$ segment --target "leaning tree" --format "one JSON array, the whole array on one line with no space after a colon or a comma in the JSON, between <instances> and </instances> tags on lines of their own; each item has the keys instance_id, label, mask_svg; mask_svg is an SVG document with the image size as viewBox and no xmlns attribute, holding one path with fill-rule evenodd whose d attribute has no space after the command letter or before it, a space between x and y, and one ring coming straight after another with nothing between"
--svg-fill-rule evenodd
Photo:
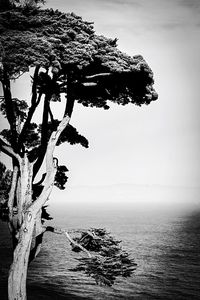
<instances>
[{"instance_id":1,"label":"leaning tree","mask_svg":"<svg viewBox=\"0 0 200 300\"><path fill-rule=\"evenodd\" d=\"M132 103L137 105L149 104L158 97L153 87L153 73L141 55L131 57L117 50L117 40L95 35L92 23L83 21L81 17L51 9L42 10L35 5L27 5L30 1L24 1L25 5L10 5L1 10L0 15L0 80L2 88L0 103L1 114L8 120L8 127L1 131L0 150L12 159L12 176L8 201L8 222L13 244L13 261L9 272L8 287L9 300L26 299L26 280L28 263L39 253L44 232L49 230L62 234L62 230L44 226L44 220L48 215L45 210L45 204L51 193L53 186L63 189L67 179L66 174L67 170L66 166L59 165L58 160L54 155L55 147L66 142L73 144L78 143L88 148L88 142L70 123L75 103L79 103L84 106L108 109L110 101L121 105ZM68 233L64 232L73 246L74 251L84 250L89 257L81 261L76 270L83 270L97 281L110 285L118 275L129 276L134 269L134 264L125 252L120 252L119 242L113 239L103 229L92 229L86 232L82 232L79 238L72 239ZM32 91L30 99L21 100L12 95L12 85L19 77L30 71L31 87ZM58 106L64 103L65 107L62 120L56 120L52 102ZM36 111L41 114L41 124L33 121ZM93 257L88 250L101 254ZM46 169L44 174L40 171L43 164Z\"/></svg>"}]
</instances>

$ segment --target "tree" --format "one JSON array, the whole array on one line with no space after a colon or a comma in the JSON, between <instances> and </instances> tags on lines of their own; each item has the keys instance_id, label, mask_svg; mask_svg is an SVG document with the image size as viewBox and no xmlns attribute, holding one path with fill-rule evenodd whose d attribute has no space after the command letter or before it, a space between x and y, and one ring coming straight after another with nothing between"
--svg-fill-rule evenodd
<instances>
[{"instance_id":1,"label":"tree","mask_svg":"<svg viewBox=\"0 0 200 300\"><path fill-rule=\"evenodd\" d=\"M117 40L96 35L92 24L84 21L73 13L67 14L50 9L42 10L36 4L43 1L23 1L22 5L19 1L8 1L10 5L5 6L0 13L0 79L3 91L0 107L2 113L8 121L9 127L1 131L0 150L11 158L13 167L8 202L8 222L13 241L13 262L10 269L8 283L8 292L9 300L17 299L26 299L26 280L28 264L39 252L44 232L49 231L63 234L62 230L44 226L45 204L51 193L53 186L63 189L67 179L67 167L59 165L58 159L54 157L55 147L63 143L68 142L72 144L79 143L84 147L88 147L88 142L86 138L80 135L70 123L71 116L76 102L89 107L109 108L109 101L122 105L132 103L137 105L148 104L157 99L157 95L153 87L153 73L141 55L131 57L117 50ZM129 276L136 266L129 258L127 253L120 251L119 242L113 239L103 229L91 229L86 232L82 232L80 237L72 239L68 232L63 232L71 242L74 251L82 250L88 254L88 259L84 259L77 269L82 270L94 277L97 282L102 281L106 284L112 284L117 275ZM32 91L31 99L23 100L13 97L11 88L13 82L25 73L34 71L31 77ZM59 106L60 102L65 102L65 108L62 120L55 119L51 102L55 102ZM32 121L37 109L41 112L42 124L37 124ZM91 250L102 255L93 257L89 252ZM41 164L45 164L46 172L41 174ZM36 183L36 176L41 176L40 180ZM114 271L109 271L111 266Z\"/></svg>"}]
</instances>

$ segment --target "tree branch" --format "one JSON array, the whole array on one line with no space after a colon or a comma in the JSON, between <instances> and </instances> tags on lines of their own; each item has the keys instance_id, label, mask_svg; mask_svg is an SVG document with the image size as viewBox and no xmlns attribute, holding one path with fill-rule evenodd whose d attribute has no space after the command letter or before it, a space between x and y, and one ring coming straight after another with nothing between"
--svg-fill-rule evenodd
<instances>
[{"instance_id":1,"label":"tree branch","mask_svg":"<svg viewBox=\"0 0 200 300\"><path fill-rule=\"evenodd\" d=\"M98 74L91 75L84 77L87 79L97 79L101 77L107 77L112 75L112 73L100 73Z\"/></svg>"},{"instance_id":2,"label":"tree branch","mask_svg":"<svg viewBox=\"0 0 200 300\"><path fill-rule=\"evenodd\" d=\"M46 154L46 176L43 190L39 197L32 203L31 208L36 211L40 211L38 210L44 205L48 198L52 190L54 183L55 177L57 170L57 164L55 164L55 159L54 161L53 155L57 142L62 132L66 127L69 124L70 118L69 116L65 116L58 126L57 130L52 132L51 136L48 143Z\"/></svg>"},{"instance_id":3,"label":"tree branch","mask_svg":"<svg viewBox=\"0 0 200 300\"><path fill-rule=\"evenodd\" d=\"M72 92L72 84L70 76L68 74L67 87L67 100L64 114L64 118L67 114L71 119L71 117L73 111L75 100L75 99Z\"/></svg>"},{"instance_id":4,"label":"tree branch","mask_svg":"<svg viewBox=\"0 0 200 300\"><path fill-rule=\"evenodd\" d=\"M49 114L52 124L54 121L54 119L53 114L49 105Z\"/></svg>"},{"instance_id":5,"label":"tree branch","mask_svg":"<svg viewBox=\"0 0 200 300\"><path fill-rule=\"evenodd\" d=\"M42 95L42 94L41 92L38 96L38 98L32 105L29 109L28 115L23 127L20 136L19 134L18 145L19 149L21 150L23 142L23 140L25 136L27 129L31 122L31 120L35 111L37 107L40 102Z\"/></svg>"},{"instance_id":6,"label":"tree branch","mask_svg":"<svg viewBox=\"0 0 200 300\"><path fill-rule=\"evenodd\" d=\"M97 86L98 84L94 82L86 82L82 83L83 86L88 87L93 86Z\"/></svg>"},{"instance_id":7,"label":"tree branch","mask_svg":"<svg viewBox=\"0 0 200 300\"><path fill-rule=\"evenodd\" d=\"M13 208L14 204L15 197L16 193L18 176L19 171L19 167L15 165L13 169L11 186L9 194L8 203L8 227L10 231L12 238L12 242L13 248L14 250L17 244L18 240L18 239L16 235L17 230L16 225L14 222Z\"/></svg>"},{"instance_id":8,"label":"tree branch","mask_svg":"<svg viewBox=\"0 0 200 300\"><path fill-rule=\"evenodd\" d=\"M45 232L51 232L57 234L64 234L66 237L70 242L70 243L79 248L84 252L86 253L89 258L92 258L92 256L90 252L85 248L74 240L69 234L67 231L62 229L53 227L51 226L46 226L48 227L43 227L40 234L37 235L35 239L35 244L33 248L31 249L29 257L29 263L31 263L38 254L40 252L43 239L43 237Z\"/></svg>"},{"instance_id":9,"label":"tree branch","mask_svg":"<svg viewBox=\"0 0 200 300\"><path fill-rule=\"evenodd\" d=\"M36 185L41 185L43 182L46 176L46 173L44 173L43 172L42 177L39 182L33 184Z\"/></svg>"},{"instance_id":10,"label":"tree branch","mask_svg":"<svg viewBox=\"0 0 200 300\"><path fill-rule=\"evenodd\" d=\"M51 94L46 94L44 101L43 113L43 117L41 133L41 140L38 157L36 163L34 164L33 175L33 179L34 179L38 172L43 162L45 155L47 147L48 141L48 137L47 133L48 127L48 123L49 109Z\"/></svg>"},{"instance_id":11,"label":"tree branch","mask_svg":"<svg viewBox=\"0 0 200 300\"><path fill-rule=\"evenodd\" d=\"M12 147L6 143L0 138L0 150L12 158L17 159L18 163L19 162L21 161L21 157L16 153L14 151Z\"/></svg>"},{"instance_id":12,"label":"tree branch","mask_svg":"<svg viewBox=\"0 0 200 300\"><path fill-rule=\"evenodd\" d=\"M69 234L67 231L62 229L58 228L51 227L51 230L48 231L50 231L57 234L65 234L66 238L70 241L70 243L79 248L87 254L89 258L92 258L92 256L90 252L85 248L74 240Z\"/></svg>"},{"instance_id":13,"label":"tree branch","mask_svg":"<svg viewBox=\"0 0 200 300\"><path fill-rule=\"evenodd\" d=\"M36 66L35 69L34 75L33 77L32 92L31 104L34 105L35 105L37 98L37 85L38 77L40 66Z\"/></svg>"},{"instance_id":14,"label":"tree branch","mask_svg":"<svg viewBox=\"0 0 200 300\"><path fill-rule=\"evenodd\" d=\"M13 231L13 209L15 194L16 189L17 185L17 180L18 176L19 168L18 166L14 166L12 177L11 187L10 189L8 203L8 212L9 210L8 216L10 227L9 227L12 233Z\"/></svg>"},{"instance_id":15,"label":"tree branch","mask_svg":"<svg viewBox=\"0 0 200 300\"><path fill-rule=\"evenodd\" d=\"M81 245L72 239L67 231L64 231L64 233L68 240L73 244L75 244L73 245L79 248L87 254L89 258L92 258L92 256L88 250L86 249Z\"/></svg>"},{"instance_id":16,"label":"tree branch","mask_svg":"<svg viewBox=\"0 0 200 300\"><path fill-rule=\"evenodd\" d=\"M17 192L17 198L18 218L18 224L20 227L23 222L25 212L27 208L31 205L32 201L32 180L33 166L33 162L32 164L29 160L26 152L20 164L20 176L18 181Z\"/></svg>"}]
</instances>

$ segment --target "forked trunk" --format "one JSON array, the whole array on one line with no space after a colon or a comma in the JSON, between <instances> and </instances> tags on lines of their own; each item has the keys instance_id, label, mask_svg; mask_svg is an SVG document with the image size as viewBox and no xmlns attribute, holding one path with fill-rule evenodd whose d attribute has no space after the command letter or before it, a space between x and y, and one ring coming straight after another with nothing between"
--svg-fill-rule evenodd
<instances>
[{"instance_id":1,"label":"forked trunk","mask_svg":"<svg viewBox=\"0 0 200 300\"><path fill-rule=\"evenodd\" d=\"M33 232L36 216L36 212L30 207L32 202L32 165L29 161L26 154L21 160L20 165L20 175L17 186L16 191L17 205L17 220L13 224L15 228L14 234L17 234L16 238L17 242L14 251L13 256L13 260L12 264L10 268L8 282L8 300L26 300L26 284L27 272L29 257L30 250L32 239Z\"/></svg>"},{"instance_id":2,"label":"forked trunk","mask_svg":"<svg viewBox=\"0 0 200 300\"><path fill-rule=\"evenodd\" d=\"M70 117L67 114L60 123L56 131L51 134L46 153L46 175L44 187L39 197L32 203L32 199L33 163L29 162L27 154L19 160L20 166L20 175L16 191L17 201L17 209L18 213L17 228L21 228L19 230L18 243L14 251L13 262L10 268L8 282L8 300L27 300L26 291L26 286L27 270L29 261L29 257L34 227L37 215L47 200L52 190L57 169L57 160L53 158L53 153L57 142L60 135L70 121Z\"/></svg>"},{"instance_id":3,"label":"forked trunk","mask_svg":"<svg viewBox=\"0 0 200 300\"><path fill-rule=\"evenodd\" d=\"M14 251L13 262L10 268L8 282L8 299L11 300L25 300L27 299L26 292L26 285L27 271L29 259L30 248L32 239L32 235L35 221L30 212L28 212L27 217L28 221L27 219L20 230L20 235L18 244Z\"/></svg>"}]
</instances>

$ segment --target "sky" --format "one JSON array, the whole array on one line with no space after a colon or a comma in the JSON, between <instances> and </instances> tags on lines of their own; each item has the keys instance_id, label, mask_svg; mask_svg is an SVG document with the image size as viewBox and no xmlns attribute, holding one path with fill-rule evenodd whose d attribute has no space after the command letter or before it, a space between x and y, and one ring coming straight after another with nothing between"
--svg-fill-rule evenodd
<instances>
[{"instance_id":1,"label":"sky","mask_svg":"<svg viewBox=\"0 0 200 300\"><path fill-rule=\"evenodd\" d=\"M53 1L49 0L47 3L49 7L57 8L65 12L72 12L82 16L84 20L94 21L94 27L97 34L102 34L109 37L118 38L119 49L130 55L142 54L154 72L155 86L160 98L151 105L139 108L135 106L120 107L115 105L108 111L101 111L97 109L86 109L77 105L71 122L89 139L90 149L86 150L79 147L66 150L65 156L72 176L71 183L84 185L129 183L136 184L153 184L183 186L200 186L200 173L198 167L200 163L199 153L200 141L200 119L198 115L200 110L198 85L200 76L200 61L199 57L200 49L200 1L164 0L114 0L83 0ZM65 146L63 146L61 152L65 152Z\"/></svg>"},{"instance_id":2,"label":"sky","mask_svg":"<svg viewBox=\"0 0 200 300\"><path fill-rule=\"evenodd\" d=\"M85 108L79 104L75 105L74 111L71 122L89 141L90 149L85 149L80 146L70 146L62 145L57 150L60 164L66 164L69 170L68 188L62 195L58 192L53 192L60 197L78 198L87 194L91 186L104 188L112 186L127 190L126 186L160 186L192 188L200 188L200 174L199 170L200 160L200 118L199 89L200 67L200 0L190 0L56 0L58 1L48 0L46 6L58 9L64 12L73 12L81 16L84 20L93 21L96 33L118 39L118 46L120 50L130 55L141 54L153 70L155 82L155 88L159 95L159 99L148 106L138 107L131 105L125 107L114 105L107 111L97 109ZM20 86L13 89L19 95L21 90ZM102 195L95 192L97 198L107 197ZM77 187L80 191L77 196ZM193 198L198 198L196 193Z\"/></svg>"}]
</instances>

